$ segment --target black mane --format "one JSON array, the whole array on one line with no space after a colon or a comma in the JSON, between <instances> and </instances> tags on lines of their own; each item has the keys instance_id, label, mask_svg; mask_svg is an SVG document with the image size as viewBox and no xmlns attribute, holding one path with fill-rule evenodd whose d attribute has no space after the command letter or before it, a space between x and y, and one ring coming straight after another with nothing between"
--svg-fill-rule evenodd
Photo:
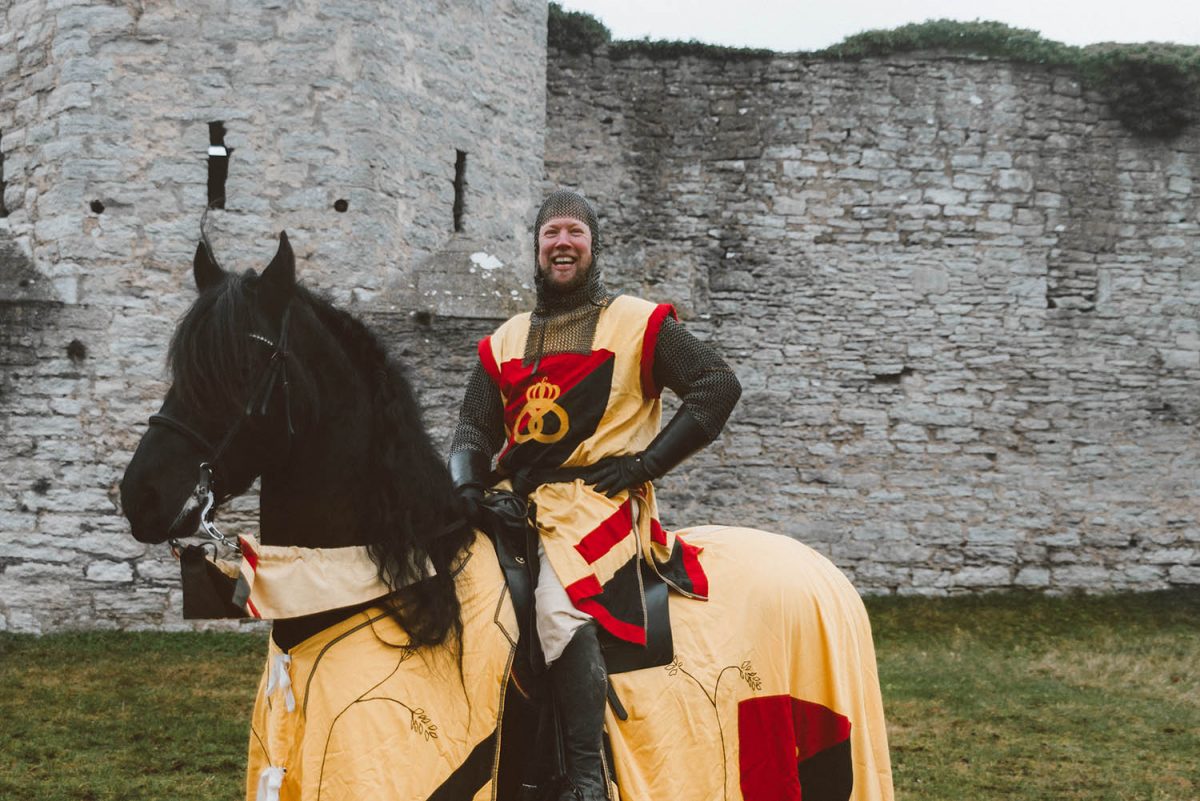
<instances>
[{"instance_id":1,"label":"black mane","mask_svg":"<svg viewBox=\"0 0 1200 801\"><path fill-rule=\"evenodd\" d=\"M342 454L362 464L367 478L355 507L359 512L358 529L369 533L366 543L384 581L390 586L408 588L394 595L391 610L416 644L438 643L461 628L460 609L452 578L460 555L472 536L470 528L459 520L457 502L446 467L423 426L420 409L407 379L375 335L359 320L297 284L292 300L289 369L293 423L300 437L320 420L321 364L312 364L301 343L314 337L331 337L370 391L369 448L363 454ZM182 320L172 340L168 356L178 400L192 417L226 426L237 417L273 349L248 334L257 333L275 340L255 297L259 277L249 271L242 275L228 274L221 283L202 293Z\"/></svg>"},{"instance_id":2,"label":"black mane","mask_svg":"<svg viewBox=\"0 0 1200 801\"><path fill-rule=\"evenodd\" d=\"M180 322L172 338L168 353L173 382L172 389L178 399L202 427L227 424L240 413L250 391L254 376L262 370L270 353L269 347L248 335L252 333L274 338L255 302L258 278L252 271L242 275L229 274L217 285L201 293ZM309 403L314 399L308 370L292 370L291 380L305 385L295 387L297 396Z\"/></svg>"}]
</instances>

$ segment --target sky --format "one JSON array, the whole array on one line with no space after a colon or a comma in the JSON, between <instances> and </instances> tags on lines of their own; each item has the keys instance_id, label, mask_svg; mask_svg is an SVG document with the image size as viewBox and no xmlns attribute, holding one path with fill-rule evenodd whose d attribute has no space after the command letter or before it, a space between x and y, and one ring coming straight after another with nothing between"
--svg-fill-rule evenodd
<instances>
[{"instance_id":1,"label":"sky","mask_svg":"<svg viewBox=\"0 0 1200 801\"><path fill-rule=\"evenodd\" d=\"M1046 38L1076 45L1107 41L1124 42L1169 41L1200 46L1200 0L822 0L575 0L558 0L566 10L588 12L602 21L617 39L696 40L712 44L789 51L822 49L862 30L892 27L930 19L993 20L1038 31Z\"/></svg>"}]
</instances>

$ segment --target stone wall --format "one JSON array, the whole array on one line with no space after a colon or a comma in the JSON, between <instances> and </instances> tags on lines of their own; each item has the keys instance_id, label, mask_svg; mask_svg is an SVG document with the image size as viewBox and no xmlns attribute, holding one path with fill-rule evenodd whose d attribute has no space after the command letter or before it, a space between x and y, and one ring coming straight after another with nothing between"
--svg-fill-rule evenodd
<instances>
[{"instance_id":1,"label":"stone wall","mask_svg":"<svg viewBox=\"0 0 1200 801\"><path fill-rule=\"evenodd\" d=\"M534 0L401 3L214 2L149 4L12 0L0 15L0 460L0 631L44 631L68 627L180 626L176 566L164 548L134 543L117 508L117 480L165 386L164 345L192 293L188 268L207 191L210 123L223 122L230 155L226 208L208 217L218 254L230 268L262 267L286 227L300 258L301 278L365 316L408 366L438 442L447 445L475 340L528 300L528 220L545 183L580 186L597 200L605 226L607 274L620 288L676 304L691 329L715 342L736 367L747 391L722 439L661 485L666 524L734 522L785 532L828 552L868 592L952 592L1017 586L1049 590L1151 589L1200 582L1197 486L1200 350L1197 180L1200 132L1161 142L1134 139L1069 74L1032 66L930 55L838 64L779 57L741 62L545 55L545 5ZM462 232L452 230L457 152L467 153ZM231 529L252 525L253 497L220 518Z\"/></svg>"},{"instance_id":2,"label":"stone wall","mask_svg":"<svg viewBox=\"0 0 1200 801\"><path fill-rule=\"evenodd\" d=\"M866 591L941 593L1014 586L1047 590L1146 590L1200 582L1200 203L1200 132L1194 126L1172 142L1137 140L1070 73L1034 66L933 54L839 63L779 57L749 61L613 59L602 48L594 55L549 54L546 155L549 183L581 187L598 202L608 246L607 273L625 288L651 298L676 302L693 331L716 342L736 368L746 391L723 438L663 486L665 523L738 522L795 535L828 554Z\"/></svg>"},{"instance_id":3,"label":"stone wall","mask_svg":"<svg viewBox=\"0 0 1200 801\"><path fill-rule=\"evenodd\" d=\"M229 156L223 208L209 214L210 236L227 269L262 268L273 254L278 230L287 228L305 281L353 308L417 330L408 316L417 311L498 314L523 304L527 215L537 201L543 158L546 5L538 0L343 2L216 0L152 3L85 0L14 0L0 5L0 150L4 200L0 218L0 564L0 630L39 631L72 626L174 625L178 622L177 569L165 549L134 543L117 508L117 482L142 430L165 390L163 358L172 327L192 297L190 266L202 211L210 200L210 145L219 122Z\"/></svg>"}]
</instances>

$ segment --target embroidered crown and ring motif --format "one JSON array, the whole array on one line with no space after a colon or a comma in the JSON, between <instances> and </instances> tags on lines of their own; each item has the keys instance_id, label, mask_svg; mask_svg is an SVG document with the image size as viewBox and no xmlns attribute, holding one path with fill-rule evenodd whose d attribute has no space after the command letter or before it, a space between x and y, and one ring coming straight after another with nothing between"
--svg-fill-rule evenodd
<instances>
[{"instance_id":1,"label":"embroidered crown and ring motif","mask_svg":"<svg viewBox=\"0 0 1200 801\"><path fill-rule=\"evenodd\" d=\"M569 417L565 409L555 403L562 391L560 387L550 382L548 378L543 377L540 381L529 388L526 393L526 402L518 415L514 425L513 440L518 443L533 441L547 444L558 442L569 432ZM546 415L552 415L558 422L557 428L547 432L545 421Z\"/></svg>"}]
</instances>

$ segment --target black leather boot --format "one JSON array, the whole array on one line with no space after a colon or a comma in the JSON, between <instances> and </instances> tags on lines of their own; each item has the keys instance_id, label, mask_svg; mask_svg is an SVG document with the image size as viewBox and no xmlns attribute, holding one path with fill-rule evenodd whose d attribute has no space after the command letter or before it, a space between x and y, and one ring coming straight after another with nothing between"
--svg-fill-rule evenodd
<instances>
[{"instance_id":1,"label":"black leather boot","mask_svg":"<svg viewBox=\"0 0 1200 801\"><path fill-rule=\"evenodd\" d=\"M596 624L590 621L577 631L563 653L550 667L549 672L553 694L559 713L569 787L558 797L557 801L609 801L608 782L603 755L603 732L607 687L607 672L597 636Z\"/></svg>"}]
</instances>

